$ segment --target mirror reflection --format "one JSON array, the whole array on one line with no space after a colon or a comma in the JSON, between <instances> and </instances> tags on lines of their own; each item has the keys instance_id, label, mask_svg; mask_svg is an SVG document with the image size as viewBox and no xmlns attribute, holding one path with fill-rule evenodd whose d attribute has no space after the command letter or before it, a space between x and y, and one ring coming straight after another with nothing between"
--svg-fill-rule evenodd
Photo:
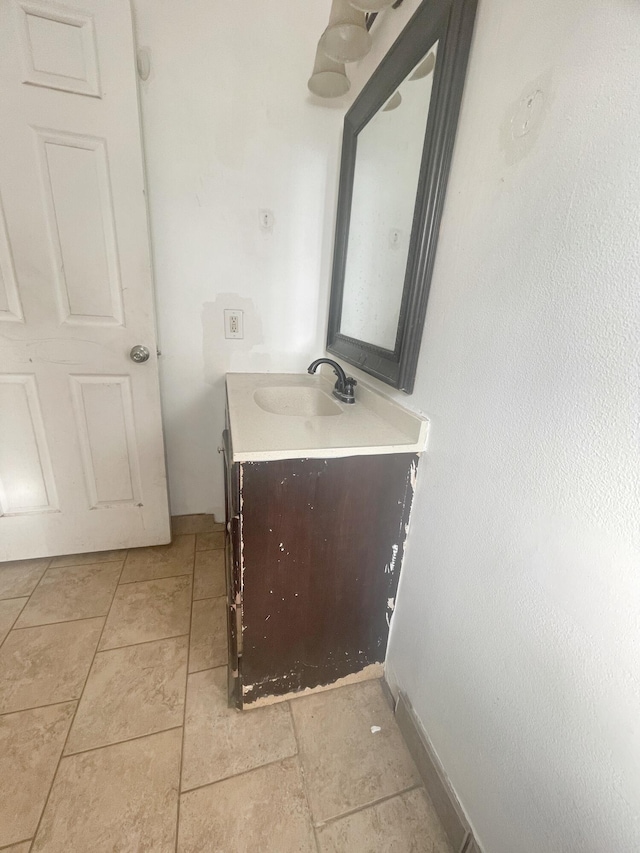
<instances>
[{"instance_id":1,"label":"mirror reflection","mask_svg":"<svg viewBox=\"0 0 640 853\"><path fill-rule=\"evenodd\" d=\"M400 86L358 134L340 327L340 333L391 351L395 350L416 197L416 190L422 157L438 45L437 41L430 50L410 72Z\"/></svg>"}]
</instances>

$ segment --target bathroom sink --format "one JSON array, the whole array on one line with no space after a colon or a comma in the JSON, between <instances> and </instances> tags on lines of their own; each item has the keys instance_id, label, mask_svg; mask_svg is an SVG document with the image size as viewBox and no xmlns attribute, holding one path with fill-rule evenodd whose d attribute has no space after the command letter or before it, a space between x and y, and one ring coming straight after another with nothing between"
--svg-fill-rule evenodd
<instances>
[{"instance_id":1,"label":"bathroom sink","mask_svg":"<svg viewBox=\"0 0 640 853\"><path fill-rule=\"evenodd\" d=\"M342 407L320 388L314 387L291 385L293 386L277 386L263 387L256 390L254 394L254 399L256 403L262 410L272 414L296 417L334 416L342 414Z\"/></svg>"},{"instance_id":2,"label":"bathroom sink","mask_svg":"<svg viewBox=\"0 0 640 853\"><path fill-rule=\"evenodd\" d=\"M426 446L428 423L426 419L371 389L362 381L357 386L355 404L343 404L332 396L335 380L334 376L274 373L228 373L226 377L228 428L233 436L232 462L249 461L259 462L288 459L318 458L323 459L369 454L422 452Z\"/></svg>"}]
</instances>

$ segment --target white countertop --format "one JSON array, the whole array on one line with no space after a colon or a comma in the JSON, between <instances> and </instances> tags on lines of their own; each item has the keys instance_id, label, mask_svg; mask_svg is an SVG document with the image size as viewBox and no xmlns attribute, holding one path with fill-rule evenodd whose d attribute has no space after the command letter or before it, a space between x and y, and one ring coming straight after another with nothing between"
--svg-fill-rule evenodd
<instances>
[{"instance_id":1,"label":"white countertop","mask_svg":"<svg viewBox=\"0 0 640 853\"><path fill-rule=\"evenodd\" d=\"M342 404L331 395L335 378L309 374L228 373L226 377L228 409L234 462L261 461L296 458L331 458L347 456L418 452L425 451L428 433L428 420L408 410L360 382L355 389L356 403ZM291 388L319 389L341 410L330 416L275 414L265 410L256 402L255 393L268 388L277 389L284 394Z\"/></svg>"}]
</instances>

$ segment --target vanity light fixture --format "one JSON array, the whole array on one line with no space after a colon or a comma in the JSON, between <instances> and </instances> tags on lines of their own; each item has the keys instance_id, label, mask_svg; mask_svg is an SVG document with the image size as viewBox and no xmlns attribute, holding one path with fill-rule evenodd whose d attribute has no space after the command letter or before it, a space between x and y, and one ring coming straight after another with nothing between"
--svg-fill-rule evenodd
<instances>
[{"instance_id":1,"label":"vanity light fixture","mask_svg":"<svg viewBox=\"0 0 640 853\"><path fill-rule=\"evenodd\" d=\"M369 13L377 13L390 6L394 3L394 0L349 0L350 5L359 10Z\"/></svg>"},{"instance_id":2,"label":"vanity light fixture","mask_svg":"<svg viewBox=\"0 0 640 853\"><path fill-rule=\"evenodd\" d=\"M402 96L400 92L396 91L389 99L386 104L382 109L383 112L391 111L399 107L402 101Z\"/></svg>"},{"instance_id":3,"label":"vanity light fixture","mask_svg":"<svg viewBox=\"0 0 640 853\"><path fill-rule=\"evenodd\" d=\"M413 81L425 78L434 70L435 64L435 55L433 51L430 51L423 61L421 62L409 78L410 81Z\"/></svg>"},{"instance_id":4,"label":"vanity light fixture","mask_svg":"<svg viewBox=\"0 0 640 853\"><path fill-rule=\"evenodd\" d=\"M435 55L433 51L430 51L423 61L417 67L408 79L410 81L414 81L426 78L428 75L432 73L435 67ZM396 89L396 92L390 97L385 106L381 107L383 112L393 111L399 107L402 102L402 96L400 91Z\"/></svg>"},{"instance_id":5,"label":"vanity light fixture","mask_svg":"<svg viewBox=\"0 0 640 853\"><path fill-rule=\"evenodd\" d=\"M333 0L330 14L329 23L319 42L319 49L336 62L346 63L360 60L369 52L372 42L371 36L366 27L366 18L364 12L356 9L346 0Z\"/></svg>"},{"instance_id":6,"label":"vanity light fixture","mask_svg":"<svg viewBox=\"0 0 640 853\"><path fill-rule=\"evenodd\" d=\"M367 30L370 30L378 15L382 11L390 6L394 9L399 8L405 0L390 0L390 2L381 3L380 0L357 0L358 6L356 8L365 9L366 15L366 24ZM364 3L368 4L366 10L365 8Z\"/></svg>"},{"instance_id":7,"label":"vanity light fixture","mask_svg":"<svg viewBox=\"0 0 640 853\"><path fill-rule=\"evenodd\" d=\"M345 65L330 58L318 47L312 75L308 81L308 88L314 94L323 98L332 98L339 97L347 93L350 87L350 82L345 71Z\"/></svg>"},{"instance_id":8,"label":"vanity light fixture","mask_svg":"<svg viewBox=\"0 0 640 853\"><path fill-rule=\"evenodd\" d=\"M345 71L345 63L358 61L368 53L372 44L372 39L369 31L378 14L387 7L398 8L404 0L332 0L329 22L318 44L313 72L308 81L308 87L312 94L324 98L334 98L342 96L349 91L350 83ZM398 106L399 101L387 107L393 109Z\"/></svg>"}]
</instances>

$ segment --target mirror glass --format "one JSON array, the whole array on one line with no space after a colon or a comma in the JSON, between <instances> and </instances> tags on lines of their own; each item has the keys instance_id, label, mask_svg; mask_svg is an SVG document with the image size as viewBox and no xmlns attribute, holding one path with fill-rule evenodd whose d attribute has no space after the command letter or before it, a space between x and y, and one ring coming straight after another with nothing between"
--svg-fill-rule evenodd
<instances>
[{"instance_id":1,"label":"mirror glass","mask_svg":"<svg viewBox=\"0 0 640 853\"><path fill-rule=\"evenodd\" d=\"M409 395L413 390L425 322L444 201L478 0L423 0L345 115L327 333L327 352Z\"/></svg>"},{"instance_id":2,"label":"mirror glass","mask_svg":"<svg viewBox=\"0 0 640 853\"><path fill-rule=\"evenodd\" d=\"M372 117L358 134L348 236L342 305L339 330L341 334L391 351L395 350L416 199L416 191L422 158L438 46L437 41L411 71L395 92Z\"/></svg>"}]
</instances>

